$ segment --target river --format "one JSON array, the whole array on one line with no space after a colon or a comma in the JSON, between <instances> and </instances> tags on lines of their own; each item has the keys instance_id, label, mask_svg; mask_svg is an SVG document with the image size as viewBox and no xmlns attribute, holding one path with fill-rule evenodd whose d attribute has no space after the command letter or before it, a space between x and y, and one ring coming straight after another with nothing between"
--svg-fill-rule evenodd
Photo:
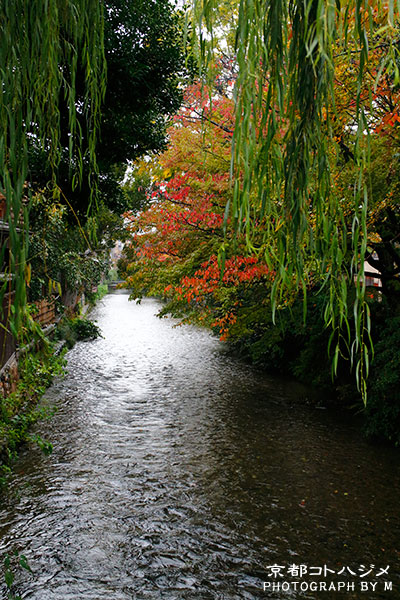
<instances>
[{"instance_id":1,"label":"river","mask_svg":"<svg viewBox=\"0 0 400 600\"><path fill-rule=\"evenodd\" d=\"M108 294L92 313L105 337L77 344L68 354L68 374L50 387L43 402L58 409L52 419L41 423L37 431L54 445L53 455L45 456L37 449L23 451L0 507L0 554L17 549L27 557L33 573L16 570L16 589L23 599L40 600L228 599L289 598L399 598L399 540L400 456L397 450L368 444L347 416L306 404L297 386L268 376L225 354L223 345L206 331L192 326L177 326L175 320L155 317L159 304L148 298L139 305L128 301L127 293ZM323 582L336 585L330 592L315 586ZM376 583L374 591L364 592L361 587ZM336 587L341 581L351 585L343 591ZM383 588L391 582L392 592Z\"/></svg>"}]
</instances>

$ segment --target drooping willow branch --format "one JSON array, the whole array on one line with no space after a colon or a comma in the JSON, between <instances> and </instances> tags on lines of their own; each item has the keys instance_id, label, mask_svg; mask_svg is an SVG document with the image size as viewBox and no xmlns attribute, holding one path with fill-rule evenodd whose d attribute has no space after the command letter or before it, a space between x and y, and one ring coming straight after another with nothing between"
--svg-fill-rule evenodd
<instances>
[{"instance_id":1,"label":"drooping willow branch","mask_svg":"<svg viewBox=\"0 0 400 600\"><path fill-rule=\"evenodd\" d=\"M375 47L382 53L375 83L384 75L398 82L398 29L396 23L400 2L359 0L239 0L230 4L239 8L235 29L238 72L235 88L236 120L232 150L233 200L225 213L235 222L238 231L245 231L250 251L262 254L275 276L272 292L272 304L274 312L290 290L297 290L303 295L305 308L307 288L318 286L326 290L325 322L332 327L333 371L337 368L338 360L345 347L355 363L358 383L365 402L369 357L371 350L369 313L365 299L364 260L367 248L367 224L368 186L364 176L369 157L369 122L373 109L372 83L366 83L366 68ZM341 200L333 182L332 171L340 153L340 141L335 140L335 62L346 57L351 65L357 55L357 72L355 86L354 120L350 127L354 147L352 153L356 165L351 219L343 213ZM215 0L193 0L193 17L196 22L202 64L212 66L215 62L215 37L221 37L221 7L226 11L226 3ZM355 319L355 334L352 339L349 323L351 310Z\"/></svg>"},{"instance_id":2,"label":"drooping willow branch","mask_svg":"<svg viewBox=\"0 0 400 600\"><path fill-rule=\"evenodd\" d=\"M28 144L29 138L43 149L53 170L57 167L62 153L66 151L62 146L62 126L60 112L61 102L68 107L68 131L63 133L67 138L72 177L79 183L84 159L90 161L92 173L96 173L95 145L100 115L100 108L105 88L105 66L103 36L104 28L102 3L96 0L3 0L0 9L0 160L1 164L0 189L6 199L6 219L9 229L10 264L0 291L0 306L4 304L5 293L14 295L9 313L8 325L15 336L19 335L26 302L26 289L25 280L27 249L29 242L29 190L26 186L28 170ZM85 83L84 95L78 99L76 93L77 74L83 75ZM84 116L86 123L85 151L82 145L80 122ZM6 250L2 247L2 257Z\"/></svg>"}]
</instances>

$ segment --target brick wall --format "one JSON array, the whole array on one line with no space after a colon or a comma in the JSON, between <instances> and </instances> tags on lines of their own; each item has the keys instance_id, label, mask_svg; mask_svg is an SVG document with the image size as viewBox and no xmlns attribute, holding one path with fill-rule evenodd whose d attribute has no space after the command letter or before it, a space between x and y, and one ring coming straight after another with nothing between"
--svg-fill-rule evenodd
<instances>
[{"instance_id":1,"label":"brick wall","mask_svg":"<svg viewBox=\"0 0 400 600\"><path fill-rule=\"evenodd\" d=\"M39 322L42 327L55 322L56 315L55 310L55 304L54 300L42 299L42 300L34 302L38 310L38 314L34 315L34 319Z\"/></svg>"}]
</instances>

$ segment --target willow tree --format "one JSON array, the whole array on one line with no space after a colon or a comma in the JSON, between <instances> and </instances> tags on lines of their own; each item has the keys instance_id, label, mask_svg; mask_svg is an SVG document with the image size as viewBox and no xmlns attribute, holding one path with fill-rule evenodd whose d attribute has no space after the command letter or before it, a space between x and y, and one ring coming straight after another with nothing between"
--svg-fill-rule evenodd
<instances>
[{"instance_id":1,"label":"willow tree","mask_svg":"<svg viewBox=\"0 0 400 600\"><path fill-rule=\"evenodd\" d=\"M365 300L364 259L367 247L367 213L369 188L367 175L369 122L373 107L373 89L382 76L398 83L398 31L397 22L400 3L393 0L240 0L230 3L239 8L235 28L235 49L238 71L235 87L236 119L232 150L233 198L225 213L246 235L249 251L262 254L275 276L272 298L274 312L284 296L295 289L303 295L305 307L307 288L316 284L326 290L325 322L332 327L331 343L334 371L345 347L356 364L357 379L365 401L369 356L371 352L369 311ZM335 101L335 67L345 58L356 73L354 121L349 126L353 141L352 156L356 165L351 213L344 214L340 196L335 189L332 172L341 150L335 127L338 118ZM213 64L215 40L221 36L219 0L194 0L193 7L203 63ZM367 103L365 99L366 80L371 53L380 54L374 73L367 86ZM350 335L350 314L355 316L355 336ZM255 243L254 231L258 232L263 231L262 243Z\"/></svg>"},{"instance_id":2,"label":"willow tree","mask_svg":"<svg viewBox=\"0 0 400 600\"><path fill-rule=\"evenodd\" d=\"M21 334L26 296L26 282L29 278L27 259L30 191L26 185L28 169L28 139L33 137L45 150L50 165L55 169L65 148L61 145L60 102L68 104L69 118L68 149L71 168L71 176L77 186L84 161L90 161L93 173L96 173L95 146L101 103L105 87L105 67L103 41L104 28L102 6L98 0L2 0L0 8L0 69L2 88L0 95L0 189L6 200L5 228L9 228L9 240L1 250L3 269L0 296L4 319L15 337ZM76 102L75 85L78 71L84 73L85 89L83 100ZM87 121L86 157L81 150L81 131L77 114L84 115ZM5 262L7 245L9 245L9 257Z\"/></svg>"}]
</instances>

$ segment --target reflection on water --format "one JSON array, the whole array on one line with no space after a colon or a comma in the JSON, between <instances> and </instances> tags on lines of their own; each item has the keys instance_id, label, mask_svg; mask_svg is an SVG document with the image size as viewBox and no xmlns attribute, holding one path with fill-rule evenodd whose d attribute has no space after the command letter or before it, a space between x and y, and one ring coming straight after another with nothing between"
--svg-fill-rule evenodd
<instances>
[{"instance_id":1,"label":"reflection on water","mask_svg":"<svg viewBox=\"0 0 400 600\"><path fill-rule=\"evenodd\" d=\"M69 352L68 376L50 388L45 401L59 408L53 420L41 425L41 434L54 444L53 456L43 457L38 451L23 454L0 511L1 552L14 547L26 554L35 574L17 574L21 597L37 600L125 600L155 598L179 599L330 598L359 598L361 593L285 592L272 594L261 590L270 565L304 564L315 567L326 565L336 572L346 565L356 571L362 565L389 566L394 591L362 594L362 598L398 598L400 460L397 452L367 445L343 417L299 404L295 389L224 355L219 342L205 331L192 327L173 327L173 321L154 317L159 305L149 298L140 305L128 302L127 294L119 293L107 296L94 313L105 339L79 344Z\"/></svg>"}]
</instances>

